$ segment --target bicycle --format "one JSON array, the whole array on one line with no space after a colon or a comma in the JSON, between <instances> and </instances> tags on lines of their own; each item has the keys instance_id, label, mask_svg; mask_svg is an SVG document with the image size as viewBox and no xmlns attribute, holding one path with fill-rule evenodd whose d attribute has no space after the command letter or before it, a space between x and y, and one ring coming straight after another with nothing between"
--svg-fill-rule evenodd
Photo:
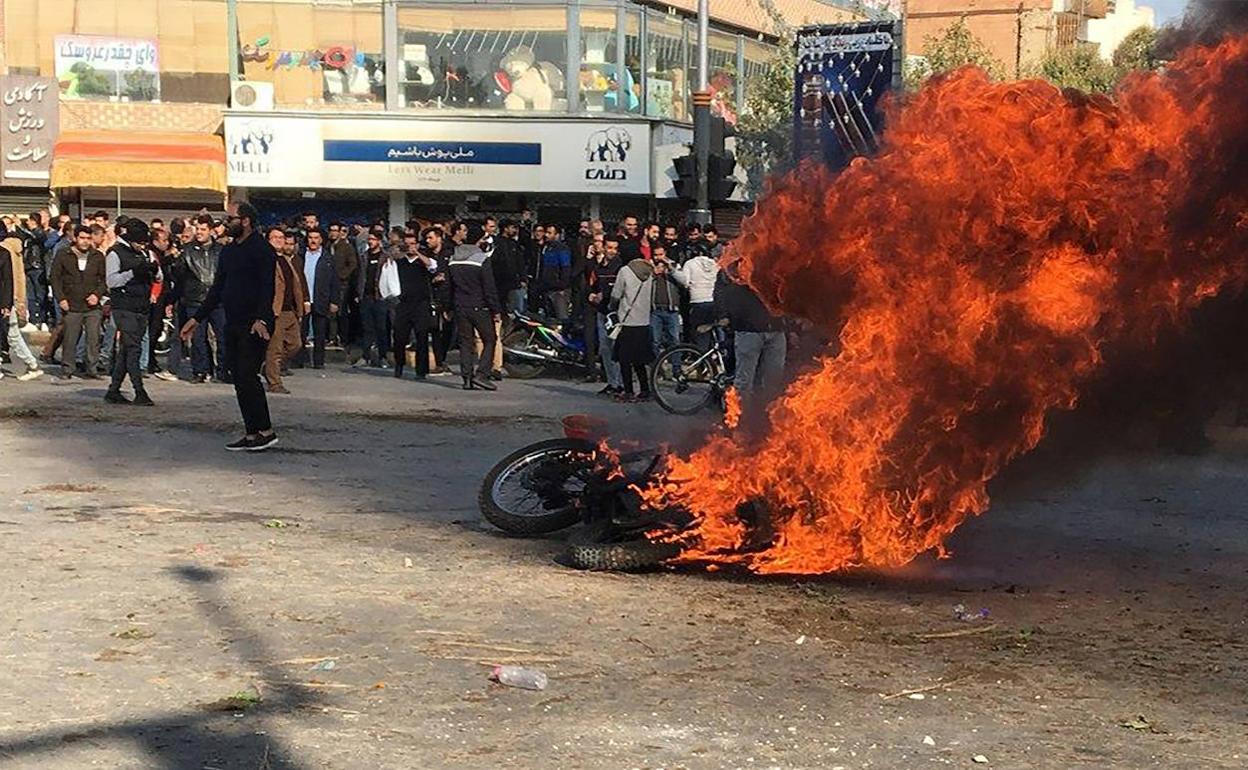
<instances>
[{"instance_id":1,"label":"bicycle","mask_svg":"<svg viewBox=\"0 0 1248 770\"><path fill-rule=\"evenodd\" d=\"M651 389L655 399L663 409L673 414L692 415L716 401L721 409L726 409L725 396L733 381L726 365L727 342L726 319L697 327L696 336L711 334L713 342L709 349L703 350L694 344L684 343L671 346L661 353L651 372Z\"/></svg>"}]
</instances>

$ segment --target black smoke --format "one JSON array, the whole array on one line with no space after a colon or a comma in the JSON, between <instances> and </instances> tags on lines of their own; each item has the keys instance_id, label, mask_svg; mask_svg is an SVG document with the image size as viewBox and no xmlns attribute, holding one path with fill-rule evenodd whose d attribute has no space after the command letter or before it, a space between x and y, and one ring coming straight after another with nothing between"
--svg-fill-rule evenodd
<instances>
[{"instance_id":1,"label":"black smoke","mask_svg":"<svg viewBox=\"0 0 1248 770\"><path fill-rule=\"evenodd\" d=\"M1248 33L1248 0L1189 0L1186 10L1177 24L1168 25L1159 31L1157 51L1162 60L1171 60L1183 49L1193 45L1214 45L1227 37Z\"/></svg>"}]
</instances>

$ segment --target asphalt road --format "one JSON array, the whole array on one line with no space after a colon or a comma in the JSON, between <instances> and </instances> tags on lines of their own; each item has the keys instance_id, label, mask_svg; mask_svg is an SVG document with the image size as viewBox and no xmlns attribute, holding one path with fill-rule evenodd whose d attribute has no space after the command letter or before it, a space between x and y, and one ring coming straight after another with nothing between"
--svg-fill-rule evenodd
<instances>
[{"instance_id":1,"label":"asphalt road","mask_svg":"<svg viewBox=\"0 0 1248 770\"><path fill-rule=\"evenodd\" d=\"M1248 766L1248 676L1245 614L1248 435L1223 428L1214 453L1197 459L1129 451L1072 465L1041 453L997 484L993 509L957 532L948 561L926 558L895 572L794 580L691 571L620 575L577 573L555 564L559 541L505 538L482 523L474 501L480 477L503 453L559 432L558 417L580 411L612 417L617 433L693 440L709 421L668 418L652 405L620 407L592 396L593 387L558 381L507 382L497 394L464 393L450 377L422 384L342 369L290 378L294 395L272 399L282 445L260 456L225 453L239 426L230 388L153 382L154 410L105 406L102 385L0 382L0 602L6 609L0 653L0 763L5 768L907 768L942 766L1017 768L1240 768ZM490 662L533 664L551 677L544 693L508 689L486 681ZM958 621L954 605L988 617Z\"/></svg>"}]
</instances>

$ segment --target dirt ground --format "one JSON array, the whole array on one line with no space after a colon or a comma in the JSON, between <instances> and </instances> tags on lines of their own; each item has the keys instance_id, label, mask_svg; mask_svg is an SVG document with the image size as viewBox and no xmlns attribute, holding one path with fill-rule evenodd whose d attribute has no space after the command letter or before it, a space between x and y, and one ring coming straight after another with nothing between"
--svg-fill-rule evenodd
<instances>
[{"instance_id":1,"label":"dirt ground","mask_svg":"<svg viewBox=\"0 0 1248 770\"><path fill-rule=\"evenodd\" d=\"M705 423L665 417L653 406L623 408L595 399L592 387L556 381L507 382L498 394L463 393L449 377L421 385L365 372L303 372L289 380L295 395L272 400L282 444L270 454L237 456L221 449L238 431L232 392L227 386L152 383L157 409L105 407L100 385L0 382L0 602L5 607L0 682L0 766L7 768L917 768L933 766L1016 768L1240 768L1248 766L1248 676L1244 591L1248 584L1248 434L1221 429L1214 453L1196 459L1132 452L1072 470L1044 472L1042 455L998 486L992 510L957 533L949 560L923 559L903 570L813 579L767 579L692 571L631 575L577 573L555 564L559 540L505 538L482 523L474 498L483 472L512 448L557 434L559 415L590 411L612 418L619 433L692 433ZM551 677L545 692L516 691L486 681L490 662L536 665ZM955 605L988 617L959 621Z\"/></svg>"}]
</instances>

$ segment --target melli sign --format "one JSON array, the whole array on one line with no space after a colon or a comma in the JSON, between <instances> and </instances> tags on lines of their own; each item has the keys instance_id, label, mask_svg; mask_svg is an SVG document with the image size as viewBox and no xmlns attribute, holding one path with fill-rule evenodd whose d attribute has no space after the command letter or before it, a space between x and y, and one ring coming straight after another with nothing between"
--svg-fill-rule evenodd
<instances>
[{"instance_id":1,"label":"melli sign","mask_svg":"<svg viewBox=\"0 0 1248 770\"><path fill-rule=\"evenodd\" d=\"M228 115L224 122L230 186L350 189L440 189L462 191L612 193L650 195L650 130L645 122L486 119L450 120L300 116Z\"/></svg>"}]
</instances>

